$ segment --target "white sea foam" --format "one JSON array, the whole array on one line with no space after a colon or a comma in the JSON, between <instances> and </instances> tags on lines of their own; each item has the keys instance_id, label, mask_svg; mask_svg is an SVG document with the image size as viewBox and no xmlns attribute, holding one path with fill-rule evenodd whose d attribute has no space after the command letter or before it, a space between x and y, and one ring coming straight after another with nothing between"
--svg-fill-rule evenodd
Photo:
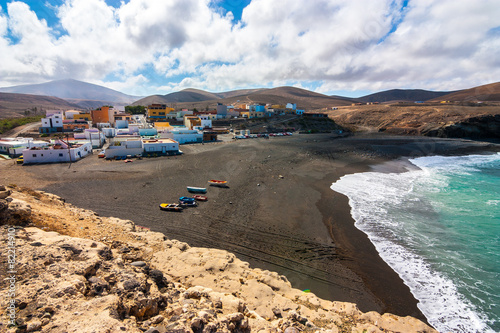
<instances>
[{"instance_id":1,"label":"white sea foam","mask_svg":"<svg viewBox=\"0 0 500 333\"><path fill-rule=\"evenodd\" d=\"M441 168L452 170L456 174L466 174L473 171L478 163L491 161L492 155L476 155L463 157L447 157L437 156L420 158L409 160L421 169L401 173L389 173L369 172L344 176L330 187L334 190L348 196L352 215L356 222L356 227L366 233L383 259L398 273L419 301L418 305L432 326L442 332L493 332L486 323L488 319L477 310L471 302L461 295L453 281L432 267L422 252L422 243L430 249L437 240L427 236L424 228L430 228L434 232L439 233L439 224L433 225L433 209L429 202L415 193L415 186L438 192L447 187L448 180L437 172ZM424 216L424 223L415 227L414 218ZM443 233L449 232L443 229Z\"/></svg>"}]
</instances>

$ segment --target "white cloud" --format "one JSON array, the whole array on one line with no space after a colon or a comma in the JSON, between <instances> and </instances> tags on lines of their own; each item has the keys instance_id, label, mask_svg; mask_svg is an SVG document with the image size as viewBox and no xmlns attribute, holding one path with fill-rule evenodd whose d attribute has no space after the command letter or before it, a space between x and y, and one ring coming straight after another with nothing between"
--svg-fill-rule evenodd
<instances>
[{"instance_id":1,"label":"white cloud","mask_svg":"<svg viewBox=\"0 0 500 333\"><path fill-rule=\"evenodd\" d=\"M339 90L375 90L401 87L443 90L464 88L499 80L500 35L498 31L500 10L496 0L470 1L443 0L438 2L427 0L411 1L403 10L403 1L321 0L284 0L280 1L254 0L243 10L241 22L233 24L233 15L216 9L211 0L131 0L116 8L107 5L104 0L67 0L57 8L58 31L53 30L22 2L10 2L4 15L0 9L0 75L3 83L16 84L70 77L91 82L108 82L107 86L133 94L144 94L192 87L217 91L254 86L270 86L274 84L286 84L298 86L317 86L317 91L332 92ZM115 78L110 82L107 77Z\"/></svg>"},{"instance_id":2,"label":"white cloud","mask_svg":"<svg viewBox=\"0 0 500 333\"><path fill-rule=\"evenodd\" d=\"M90 80L87 82L91 83L108 87L108 88L113 89L117 91L126 91L133 95L138 96L146 96L152 93L141 88L149 82L147 78L141 74L134 76L125 76L119 79L121 80L109 81L103 81L99 80L91 81Z\"/></svg>"}]
</instances>

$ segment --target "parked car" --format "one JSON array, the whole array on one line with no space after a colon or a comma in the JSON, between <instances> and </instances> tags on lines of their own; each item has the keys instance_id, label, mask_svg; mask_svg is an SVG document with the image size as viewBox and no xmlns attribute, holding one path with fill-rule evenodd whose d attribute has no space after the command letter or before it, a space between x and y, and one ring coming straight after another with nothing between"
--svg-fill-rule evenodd
<instances>
[{"instance_id":1,"label":"parked car","mask_svg":"<svg viewBox=\"0 0 500 333\"><path fill-rule=\"evenodd\" d=\"M23 164L24 162L23 155L19 156L16 160L16 163L19 164Z\"/></svg>"},{"instance_id":2,"label":"parked car","mask_svg":"<svg viewBox=\"0 0 500 333\"><path fill-rule=\"evenodd\" d=\"M105 150L101 150L101 152L99 152L98 157L99 158L104 158L105 156Z\"/></svg>"}]
</instances>

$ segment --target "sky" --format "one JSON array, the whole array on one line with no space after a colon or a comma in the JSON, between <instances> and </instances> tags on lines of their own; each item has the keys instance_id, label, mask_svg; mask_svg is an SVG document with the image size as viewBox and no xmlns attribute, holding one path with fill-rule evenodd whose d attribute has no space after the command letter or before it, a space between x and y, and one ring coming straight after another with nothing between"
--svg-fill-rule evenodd
<instances>
[{"instance_id":1,"label":"sky","mask_svg":"<svg viewBox=\"0 0 500 333\"><path fill-rule=\"evenodd\" d=\"M37 83L70 78L101 85L129 94L139 96L170 93L187 88L195 88L215 92L249 88L293 86L329 95L356 97L388 89L425 89L439 91L457 90L500 81L500 0L408 0L125 0L28 0L22 1L0 0L0 87Z\"/></svg>"}]
</instances>

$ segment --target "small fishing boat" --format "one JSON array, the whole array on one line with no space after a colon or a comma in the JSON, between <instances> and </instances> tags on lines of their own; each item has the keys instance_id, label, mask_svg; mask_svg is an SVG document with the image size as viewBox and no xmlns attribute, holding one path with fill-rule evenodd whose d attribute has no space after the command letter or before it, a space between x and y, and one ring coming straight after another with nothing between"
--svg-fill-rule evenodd
<instances>
[{"instance_id":1,"label":"small fishing boat","mask_svg":"<svg viewBox=\"0 0 500 333\"><path fill-rule=\"evenodd\" d=\"M195 199L191 197L187 197L183 196L184 197L180 197L179 200L179 201L190 202L195 202Z\"/></svg>"},{"instance_id":2,"label":"small fishing boat","mask_svg":"<svg viewBox=\"0 0 500 333\"><path fill-rule=\"evenodd\" d=\"M197 187L187 186L187 190L192 193L206 193L207 191L207 189L205 188Z\"/></svg>"},{"instance_id":3,"label":"small fishing boat","mask_svg":"<svg viewBox=\"0 0 500 333\"><path fill-rule=\"evenodd\" d=\"M179 204L173 203L161 203L159 206L161 210L170 211L174 211L179 212L183 210L183 209Z\"/></svg>"},{"instance_id":4,"label":"small fishing boat","mask_svg":"<svg viewBox=\"0 0 500 333\"><path fill-rule=\"evenodd\" d=\"M209 199L205 196L199 195L193 195L193 198L198 201L206 201Z\"/></svg>"},{"instance_id":5,"label":"small fishing boat","mask_svg":"<svg viewBox=\"0 0 500 333\"><path fill-rule=\"evenodd\" d=\"M197 205L197 204L194 198L188 197L180 197L179 199L179 203L181 207L196 207Z\"/></svg>"},{"instance_id":6,"label":"small fishing boat","mask_svg":"<svg viewBox=\"0 0 500 333\"><path fill-rule=\"evenodd\" d=\"M226 187L227 185L227 181L221 180L209 180L208 182L210 186Z\"/></svg>"},{"instance_id":7,"label":"small fishing boat","mask_svg":"<svg viewBox=\"0 0 500 333\"><path fill-rule=\"evenodd\" d=\"M197 205L196 201L180 201L180 204L179 205L184 208L191 207L197 207Z\"/></svg>"}]
</instances>

